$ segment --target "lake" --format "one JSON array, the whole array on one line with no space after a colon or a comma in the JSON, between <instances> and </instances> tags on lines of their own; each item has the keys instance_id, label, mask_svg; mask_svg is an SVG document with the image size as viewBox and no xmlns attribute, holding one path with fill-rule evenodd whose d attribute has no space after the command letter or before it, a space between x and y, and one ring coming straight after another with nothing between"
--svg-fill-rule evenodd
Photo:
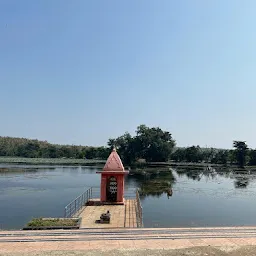
<instances>
[{"instance_id":1,"label":"lake","mask_svg":"<svg viewBox=\"0 0 256 256\"><path fill-rule=\"evenodd\" d=\"M144 227L186 227L256 225L256 174L246 173L235 173L231 171L205 170L198 171L194 170L170 169L157 169L157 172L151 174L145 173L126 176L125 189L129 191L139 187L143 209ZM0 229L21 229L32 217L63 217L65 206L76 197L91 186L100 187L100 175L95 173L100 169L96 167L44 166L16 165L0 164ZM165 191L172 186L173 194L169 199Z\"/></svg>"}]
</instances>

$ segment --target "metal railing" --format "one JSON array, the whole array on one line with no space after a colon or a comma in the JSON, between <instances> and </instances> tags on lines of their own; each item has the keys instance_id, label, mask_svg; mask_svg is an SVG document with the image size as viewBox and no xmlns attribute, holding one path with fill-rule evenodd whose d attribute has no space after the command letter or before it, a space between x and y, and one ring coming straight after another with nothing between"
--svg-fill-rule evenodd
<instances>
[{"instance_id":1,"label":"metal railing","mask_svg":"<svg viewBox=\"0 0 256 256\"><path fill-rule=\"evenodd\" d=\"M70 218L75 216L91 199L95 198L95 196L99 198L100 194L100 188L96 187L91 187L83 193L76 198L65 207L64 213L64 217L66 218ZM134 188L130 188L125 190L125 198L135 199L136 212L137 226L139 228L143 227L143 213L139 194L139 190Z\"/></svg>"},{"instance_id":2,"label":"metal railing","mask_svg":"<svg viewBox=\"0 0 256 256\"><path fill-rule=\"evenodd\" d=\"M136 189L136 207L137 223L137 227L142 228L143 226L143 210L141 204L139 193L138 189L137 191Z\"/></svg>"},{"instance_id":3,"label":"metal railing","mask_svg":"<svg viewBox=\"0 0 256 256\"><path fill-rule=\"evenodd\" d=\"M92 187L90 188L76 198L70 203L65 207L64 216L65 218L69 218L74 217L75 214L91 199L92 199Z\"/></svg>"}]
</instances>

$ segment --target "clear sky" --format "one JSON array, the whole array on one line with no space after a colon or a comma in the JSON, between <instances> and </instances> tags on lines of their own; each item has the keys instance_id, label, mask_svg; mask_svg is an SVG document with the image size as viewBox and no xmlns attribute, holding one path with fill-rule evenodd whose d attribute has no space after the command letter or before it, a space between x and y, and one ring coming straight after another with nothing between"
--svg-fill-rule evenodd
<instances>
[{"instance_id":1,"label":"clear sky","mask_svg":"<svg viewBox=\"0 0 256 256\"><path fill-rule=\"evenodd\" d=\"M197 145L230 148L233 140L246 140L250 147L256 148L256 17L256 0L180 0L123 0L40 0L0 0L0 136L9 136L33 138L61 144L105 145L110 137L117 137L127 131L133 135L138 125L158 126L162 129L170 131L179 146Z\"/></svg>"}]
</instances>

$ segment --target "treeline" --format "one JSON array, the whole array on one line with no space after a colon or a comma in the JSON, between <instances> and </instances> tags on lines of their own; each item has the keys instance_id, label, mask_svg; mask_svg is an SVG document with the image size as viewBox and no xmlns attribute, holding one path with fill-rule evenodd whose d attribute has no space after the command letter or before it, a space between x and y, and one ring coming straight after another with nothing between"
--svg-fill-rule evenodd
<instances>
[{"instance_id":1,"label":"treeline","mask_svg":"<svg viewBox=\"0 0 256 256\"><path fill-rule=\"evenodd\" d=\"M4 137L0 137L0 156L20 157L37 158L65 158L88 159L106 159L110 153L110 149L106 147L90 147L86 146L64 145L52 144L45 141L33 140L22 138Z\"/></svg>"},{"instance_id":2,"label":"treeline","mask_svg":"<svg viewBox=\"0 0 256 256\"><path fill-rule=\"evenodd\" d=\"M170 133L162 130L157 127L150 128L140 124L136 131L136 135L132 136L128 133L125 134L115 139L109 139L108 145L111 147L115 146L118 150L119 153L126 164L132 164L140 159L144 159L148 162L162 162L173 161L178 162L201 163L221 164L223 165L234 164L242 167L246 165L256 165L256 149L249 149L245 142L241 141L234 141L233 144L234 149L230 150L210 148L201 148L198 146L193 146L185 148L177 148L175 141Z\"/></svg>"},{"instance_id":3,"label":"treeline","mask_svg":"<svg viewBox=\"0 0 256 256\"><path fill-rule=\"evenodd\" d=\"M234 150L217 149L213 148L200 148L200 146L190 146L192 147L183 148L179 148L172 153L171 158L173 161L178 162L187 162L198 163L202 162L216 164L225 164L229 163L231 164L236 163L236 155Z\"/></svg>"},{"instance_id":4,"label":"treeline","mask_svg":"<svg viewBox=\"0 0 256 256\"><path fill-rule=\"evenodd\" d=\"M220 164L224 165L231 164L240 164L241 166L246 165L256 165L256 150L252 149L247 149L242 157L238 155L238 149L225 150L227 149L204 148L200 148L199 146L192 146L185 148L179 148L174 151L171 156L171 160L178 162L189 162L198 163L202 162L214 164Z\"/></svg>"},{"instance_id":5,"label":"treeline","mask_svg":"<svg viewBox=\"0 0 256 256\"><path fill-rule=\"evenodd\" d=\"M66 158L89 159L106 159L114 146L116 148L125 165L131 165L142 160L148 162L165 162L169 161L182 162L222 164L224 165L231 164L236 164L242 167L246 165L256 165L256 149L249 149L245 142L241 141L234 141L233 144L234 149L230 150L210 148L201 148L198 146L193 146L185 148L177 148L176 143L172 136L168 131L164 131L158 127L148 127L144 125L137 126L135 136L131 136L131 134L127 133L114 139L109 139L107 147L95 147L68 145L51 144L46 141L31 140L22 138L0 137L0 156L39 158Z\"/></svg>"}]
</instances>

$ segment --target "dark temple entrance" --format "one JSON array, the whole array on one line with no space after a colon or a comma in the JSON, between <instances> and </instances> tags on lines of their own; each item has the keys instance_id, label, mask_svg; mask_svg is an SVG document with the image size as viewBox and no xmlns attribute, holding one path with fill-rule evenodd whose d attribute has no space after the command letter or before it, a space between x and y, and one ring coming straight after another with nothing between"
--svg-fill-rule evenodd
<instances>
[{"instance_id":1,"label":"dark temple entrance","mask_svg":"<svg viewBox=\"0 0 256 256\"><path fill-rule=\"evenodd\" d=\"M117 179L113 176L111 176L108 181L107 186L106 197L107 195L107 201L114 202L118 201L117 200Z\"/></svg>"}]
</instances>

